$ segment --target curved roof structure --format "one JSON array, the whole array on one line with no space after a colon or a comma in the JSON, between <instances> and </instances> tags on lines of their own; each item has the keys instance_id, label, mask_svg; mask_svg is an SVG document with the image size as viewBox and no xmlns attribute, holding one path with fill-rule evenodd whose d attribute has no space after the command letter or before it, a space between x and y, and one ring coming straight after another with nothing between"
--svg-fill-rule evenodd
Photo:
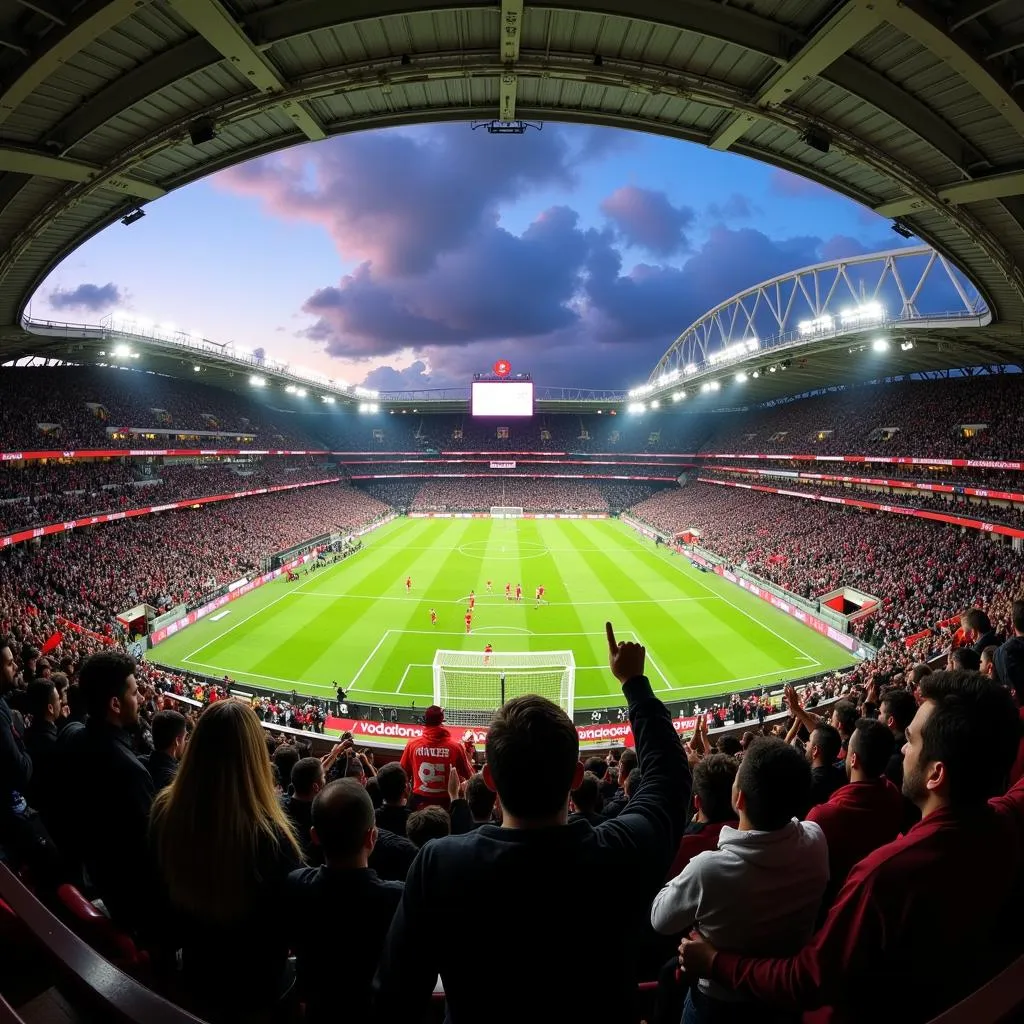
<instances>
[{"instance_id":1,"label":"curved roof structure","mask_svg":"<svg viewBox=\"0 0 1024 1024\"><path fill-rule=\"evenodd\" d=\"M103 227L169 191L236 162L300 142L356 130L432 120L511 119L581 121L661 133L758 158L822 183L901 223L963 269L976 284L995 321L1024 324L1024 7L1016 0L749 0L743 8L714 0L499 0L346 0L6 0L0 13L0 346L17 347L22 312L33 291L61 258Z\"/></svg>"}]
</instances>

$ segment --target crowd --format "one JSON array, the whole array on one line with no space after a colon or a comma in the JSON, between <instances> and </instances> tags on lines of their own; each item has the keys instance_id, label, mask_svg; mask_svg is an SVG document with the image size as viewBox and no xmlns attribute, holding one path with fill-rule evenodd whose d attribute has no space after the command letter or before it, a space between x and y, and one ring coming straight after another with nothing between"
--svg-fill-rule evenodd
<instances>
[{"instance_id":1,"label":"crowd","mask_svg":"<svg viewBox=\"0 0 1024 1024\"><path fill-rule=\"evenodd\" d=\"M0 468L0 534L90 515L97 515L191 498L338 477L340 470L334 465L310 458L269 458L241 461L220 460L196 464L165 464L158 466L139 466L131 462L113 463L78 462L40 465L28 464L25 469Z\"/></svg>"},{"instance_id":2,"label":"crowd","mask_svg":"<svg viewBox=\"0 0 1024 1024\"><path fill-rule=\"evenodd\" d=\"M328 483L320 486L210 504L185 510L142 517L47 538L37 544L16 545L0 550L0 630L22 642L21 632L30 630L38 647L56 630L55 616L59 615L99 634L109 634L114 616L142 602L160 609L179 604L190 604L216 587L259 571L265 557L331 531L348 533L388 513L388 507L354 488Z\"/></svg>"},{"instance_id":3,"label":"crowd","mask_svg":"<svg viewBox=\"0 0 1024 1024\"><path fill-rule=\"evenodd\" d=\"M1019 952L1024 805L1021 712L1013 697L1024 685L1024 601L1012 607L1013 637L997 652L987 673L914 671L850 686L825 717L816 715L818 693L785 690L786 721L771 730L753 721L741 740L716 736L704 714L684 744L645 676L645 650L607 630L609 666L628 706L635 746L581 762L577 730L562 710L542 697L517 697L494 712L483 750L445 726L443 708L427 708L423 735L409 740L400 760L382 765L346 737L318 759L302 737L285 738L262 728L253 707L212 686L200 714L177 712L132 659L114 649L54 667L13 641L0 639L0 844L10 865L26 869L39 898L55 903L54 887L69 880L102 907L119 930L149 952L149 984L213 1024L278 1024L334 1021L340 1013L377 1024L422 1022L440 981L450 1022L536 1020L635 1021L636 981L660 978L655 1020L697 1024L754 1019L796 1024L803 1012L825 1007L836 1024L877 1016L879 985L892 1019L922 1024L991 978ZM452 916L511 907L485 941L455 941ZM593 965L593 948L579 938L606 930L612 912L617 952L602 962L600 984L575 984ZM983 878L986 898L967 899L950 880ZM935 947L957 949L954 971Z\"/></svg>"},{"instance_id":4,"label":"crowd","mask_svg":"<svg viewBox=\"0 0 1024 1024\"><path fill-rule=\"evenodd\" d=\"M692 460L679 458L652 461L623 453L612 458L595 457L591 459L550 457L546 460L515 456L515 467L491 467L491 457L475 458L461 455L449 456L426 455L421 457L400 455L388 460L360 461L345 457L340 458L341 465L355 478L371 475L413 475L417 476L450 475L508 476L512 474L523 476L617 477L622 476L676 479Z\"/></svg>"}]
</instances>

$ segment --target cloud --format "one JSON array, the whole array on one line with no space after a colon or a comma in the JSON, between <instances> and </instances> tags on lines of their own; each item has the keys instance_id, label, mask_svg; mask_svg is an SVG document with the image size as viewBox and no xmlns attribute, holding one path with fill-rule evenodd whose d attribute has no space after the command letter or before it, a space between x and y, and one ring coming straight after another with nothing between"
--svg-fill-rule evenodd
<instances>
[{"instance_id":1,"label":"cloud","mask_svg":"<svg viewBox=\"0 0 1024 1024\"><path fill-rule=\"evenodd\" d=\"M732 193L723 203L710 203L706 209L707 216L713 220L720 222L739 220L748 220L762 211L746 197L738 193Z\"/></svg>"},{"instance_id":2,"label":"cloud","mask_svg":"<svg viewBox=\"0 0 1024 1024\"><path fill-rule=\"evenodd\" d=\"M445 254L460 250L480 231L497 222L500 205L544 186L572 187L576 179L570 144L558 132L537 132L509 137L472 133L466 125L443 125L411 135L396 131L359 133L325 142L303 154L294 152L259 160L222 172L215 180L220 187L258 197L267 209L286 218L309 220L326 227L343 258L365 262L387 275L415 275L429 271Z\"/></svg>"},{"instance_id":3,"label":"cloud","mask_svg":"<svg viewBox=\"0 0 1024 1024\"><path fill-rule=\"evenodd\" d=\"M125 297L120 288L111 281L104 285L84 283L71 290L56 288L48 297L49 305L56 310L85 310L91 312L99 312L116 307L124 302Z\"/></svg>"},{"instance_id":4,"label":"cloud","mask_svg":"<svg viewBox=\"0 0 1024 1024\"><path fill-rule=\"evenodd\" d=\"M780 168L774 168L768 177L769 192L775 196L790 199L835 198L836 193L812 180L792 173Z\"/></svg>"},{"instance_id":5,"label":"cloud","mask_svg":"<svg viewBox=\"0 0 1024 1024\"><path fill-rule=\"evenodd\" d=\"M362 381L363 386L383 392L421 390L455 385L462 382L457 380L439 379L432 376L424 360L417 360L402 370L389 365L380 366L369 372Z\"/></svg>"},{"instance_id":6,"label":"cloud","mask_svg":"<svg viewBox=\"0 0 1024 1024\"><path fill-rule=\"evenodd\" d=\"M689 248L686 230L694 221L695 213L692 208L674 206L664 192L627 185L618 189L601 202L600 209L613 224L619 236L627 245L643 249L655 256L667 257Z\"/></svg>"}]
</instances>

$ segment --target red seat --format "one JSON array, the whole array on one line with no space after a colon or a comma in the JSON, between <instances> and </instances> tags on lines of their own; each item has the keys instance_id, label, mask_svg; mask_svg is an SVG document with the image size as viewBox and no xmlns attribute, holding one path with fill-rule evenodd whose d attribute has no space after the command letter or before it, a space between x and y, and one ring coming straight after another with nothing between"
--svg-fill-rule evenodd
<instances>
[{"instance_id":1,"label":"red seat","mask_svg":"<svg viewBox=\"0 0 1024 1024\"><path fill-rule=\"evenodd\" d=\"M150 963L148 954L137 947L131 936L121 930L111 919L101 912L72 884L64 884L57 891L58 898L71 919L71 927L82 939L117 966L130 973L136 974Z\"/></svg>"}]
</instances>

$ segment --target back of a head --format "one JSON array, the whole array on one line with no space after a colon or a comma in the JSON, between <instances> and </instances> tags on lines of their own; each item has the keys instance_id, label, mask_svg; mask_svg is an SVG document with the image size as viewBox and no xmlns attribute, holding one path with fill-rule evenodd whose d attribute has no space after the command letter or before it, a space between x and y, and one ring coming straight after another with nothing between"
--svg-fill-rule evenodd
<instances>
[{"instance_id":1,"label":"back of a head","mask_svg":"<svg viewBox=\"0 0 1024 1024\"><path fill-rule=\"evenodd\" d=\"M927 663L919 662L912 667L911 674L911 680L914 686L919 684L924 677L932 673L932 669Z\"/></svg>"},{"instance_id":2,"label":"back of a head","mask_svg":"<svg viewBox=\"0 0 1024 1024\"><path fill-rule=\"evenodd\" d=\"M624 787L625 781L630 773L638 766L638 756L635 749L631 747L625 748L619 759L618 768L619 785Z\"/></svg>"},{"instance_id":3,"label":"back of a head","mask_svg":"<svg viewBox=\"0 0 1024 1024\"><path fill-rule=\"evenodd\" d=\"M487 764L503 808L510 814L525 820L536 820L552 816L565 808L580 754L578 734L568 715L556 704L541 696L527 695L507 701L492 718L486 740Z\"/></svg>"},{"instance_id":4,"label":"back of a head","mask_svg":"<svg viewBox=\"0 0 1024 1024\"><path fill-rule=\"evenodd\" d=\"M839 731L830 725L819 724L814 730L810 737L810 742L819 748L820 755L826 764L835 762L838 758L842 745L842 741Z\"/></svg>"},{"instance_id":5,"label":"back of a head","mask_svg":"<svg viewBox=\"0 0 1024 1024\"><path fill-rule=\"evenodd\" d=\"M1024 600L1018 599L1012 602L1011 616L1012 626L1015 633L1019 635L1024 635Z\"/></svg>"},{"instance_id":6,"label":"back of a head","mask_svg":"<svg viewBox=\"0 0 1024 1024\"><path fill-rule=\"evenodd\" d=\"M381 797L387 803L397 803L406 795L408 784L408 776L401 764L397 762L390 762L379 769L376 776Z\"/></svg>"},{"instance_id":7,"label":"back of a head","mask_svg":"<svg viewBox=\"0 0 1024 1024\"><path fill-rule=\"evenodd\" d=\"M573 804L578 812L588 814L596 812L600 795L599 780L594 773L587 770L584 774L579 786L571 792Z\"/></svg>"},{"instance_id":8,"label":"back of a head","mask_svg":"<svg viewBox=\"0 0 1024 1024\"><path fill-rule=\"evenodd\" d=\"M353 779L341 779L326 785L316 796L311 807L311 818L318 842L328 862L350 860L366 848L367 833L374 828L374 809L371 800L364 787Z\"/></svg>"},{"instance_id":9,"label":"back of a head","mask_svg":"<svg viewBox=\"0 0 1024 1024\"><path fill-rule=\"evenodd\" d=\"M950 651L950 660L953 667L953 671L976 672L980 669L981 660L979 653L972 648L966 647L962 647Z\"/></svg>"},{"instance_id":10,"label":"back of a head","mask_svg":"<svg viewBox=\"0 0 1024 1024\"><path fill-rule=\"evenodd\" d=\"M700 799L702 813L712 824L734 820L736 815L732 805L732 788L740 763L734 758L724 754L715 754L698 762L693 771L693 791Z\"/></svg>"},{"instance_id":11,"label":"back of a head","mask_svg":"<svg viewBox=\"0 0 1024 1024\"><path fill-rule=\"evenodd\" d=\"M208 706L198 719L172 784L156 795L151 818L162 874L173 901L202 917L229 919L240 913L251 894L245 889L259 840L267 847L286 843L300 857L294 833L276 795L260 722L249 706L228 699ZM210 859L209 849L216 848L219 856Z\"/></svg>"},{"instance_id":12,"label":"back of a head","mask_svg":"<svg viewBox=\"0 0 1024 1024\"><path fill-rule=\"evenodd\" d=\"M1009 691L993 680L977 672L948 671L933 673L921 682L922 699L930 706L930 712L920 729L921 745L918 767L934 762L943 762L949 781L949 798L952 805L967 807L980 804L1002 791L1018 750L1020 739L1020 718Z\"/></svg>"},{"instance_id":13,"label":"back of a head","mask_svg":"<svg viewBox=\"0 0 1024 1024\"><path fill-rule=\"evenodd\" d=\"M423 847L429 841L450 835L451 829L451 820L447 811L438 806L427 806L410 814L407 822L406 829L407 838L418 848Z\"/></svg>"},{"instance_id":14,"label":"back of a head","mask_svg":"<svg viewBox=\"0 0 1024 1024\"><path fill-rule=\"evenodd\" d=\"M744 808L746 816L755 830L770 831L784 827L791 819L802 816L810 804L811 776L808 762L794 747L775 737L761 737L751 744L739 766L736 778L737 787L744 797Z\"/></svg>"},{"instance_id":15,"label":"back of a head","mask_svg":"<svg viewBox=\"0 0 1024 1024\"><path fill-rule=\"evenodd\" d=\"M299 759L292 768L290 780L294 794L301 799L309 800L315 795L313 791L317 783L322 783L324 776L323 767L319 759L314 757L305 757Z\"/></svg>"},{"instance_id":16,"label":"back of a head","mask_svg":"<svg viewBox=\"0 0 1024 1024\"><path fill-rule=\"evenodd\" d=\"M917 701L909 690L898 688L891 688L882 691L880 698L880 709L884 719L892 717L896 731L904 732L916 713L917 709Z\"/></svg>"},{"instance_id":17,"label":"back of a head","mask_svg":"<svg viewBox=\"0 0 1024 1024\"><path fill-rule=\"evenodd\" d=\"M490 820L496 801L496 793L487 786L482 774L476 773L470 777L466 785L466 798L472 818L476 821Z\"/></svg>"},{"instance_id":18,"label":"back of a head","mask_svg":"<svg viewBox=\"0 0 1024 1024\"><path fill-rule=\"evenodd\" d=\"M851 700L841 699L833 707L834 718L841 735L850 736L855 728L858 717L856 705Z\"/></svg>"},{"instance_id":19,"label":"back of a head","mask_svg":"<svg viewBox=\"0 0 1024 1024\"><path fill-rule=\"evenodd\" d=\"M26 692L26 710L36 719L43 720L47 712L48 707L52 705L59 705L59 699L55 685L50 680L36 679L29 683Z\"/></svg>"},{"instance_id":20,"label":"back of a head","mask_svg":"<svg viewBox=\"0 0 1024 1024\"><path fill-rule=\"evenodd\" d=\"M991 623L989 618L985 611L979 608L972 608L965 614L964 618L968 627L979 634L983 635L991 630Z\"/></svg>"},{"instance_id":21,"label":"back of a head","mask_svg":"<svg viewBox=\"0 0 1024 1024\"><path fill-rule=\"evenodd\" d=\"M151 726L153 745L156 750L165 752L171 748L179 737L186 732L187 724L185 717L179 712L167 709L159 711L154 715Z\"/></svg>"},{"instance_id":22,"label":"back of a head","mask_svg":"<svg viewBox=\"0 0 1024 1024\"><path fill-rule=\"evenodd\" d=\"M586 759L584 763L586 771L592 773L600 782L604 777L608 766L606 761L602 757L593 756Z\"/></svg>"},{"instance_id":23,"label":"back of a head","mask_svg":"<svg viewBox=\"0 0 1024 1024\"><path fill-rule=\"evenodd\" d=\"M299 751L294 745L281 743L273 753L272 760L277 767L283 784L287 785L290 781L292 769L300 759Z\"/></svg>"},{"instance_id":24,"label":"back of a head","mask_svg":"<svg viewBox=\"0 0 1024 1024\"><path fill-rule=\"evenodd\" d=\"M895 749L895 739L888 727L876 718L863 718L858 721L849 745L848 762L851 756L856 754L859 768L871 780L881 778Z\"/></svg>"},{"instance_id":25,"label":"back of a head","mask_svg":"<svg viewBox=\"0 0 1024 1024\"><path fill-rule=\"evenodd\" d=\"M627 777L623 786L623 791L627 799L631 798L640 786L642 781L642 773L639 768L634 768Z\"/></svg>"},{"instance_id":26,"label":"back of a head","mask_svg":"<svg viewBox=\"0 0 1024 1024\"><path fill-rule=\"evenodd\" d=\"M121 698L126 692L129 676L134 674L136 667L134 660L127 655L116 651L103 651L89 656L83 663L79 675L79 686L89 715L99 719L106 718L111 698Z\"/></svg>"},{"instance_id":27,"label":"back of a head","mask_svg":"<svg viewBox=\"0 0 1024 1024\"><path fill-rule=\"evenodd\" d=\"M734 735L729 735L721 738L718 743L719 750L725 755L734 757L740 754L743 750L741 742Z\"/></svg>"}]
</instances>

